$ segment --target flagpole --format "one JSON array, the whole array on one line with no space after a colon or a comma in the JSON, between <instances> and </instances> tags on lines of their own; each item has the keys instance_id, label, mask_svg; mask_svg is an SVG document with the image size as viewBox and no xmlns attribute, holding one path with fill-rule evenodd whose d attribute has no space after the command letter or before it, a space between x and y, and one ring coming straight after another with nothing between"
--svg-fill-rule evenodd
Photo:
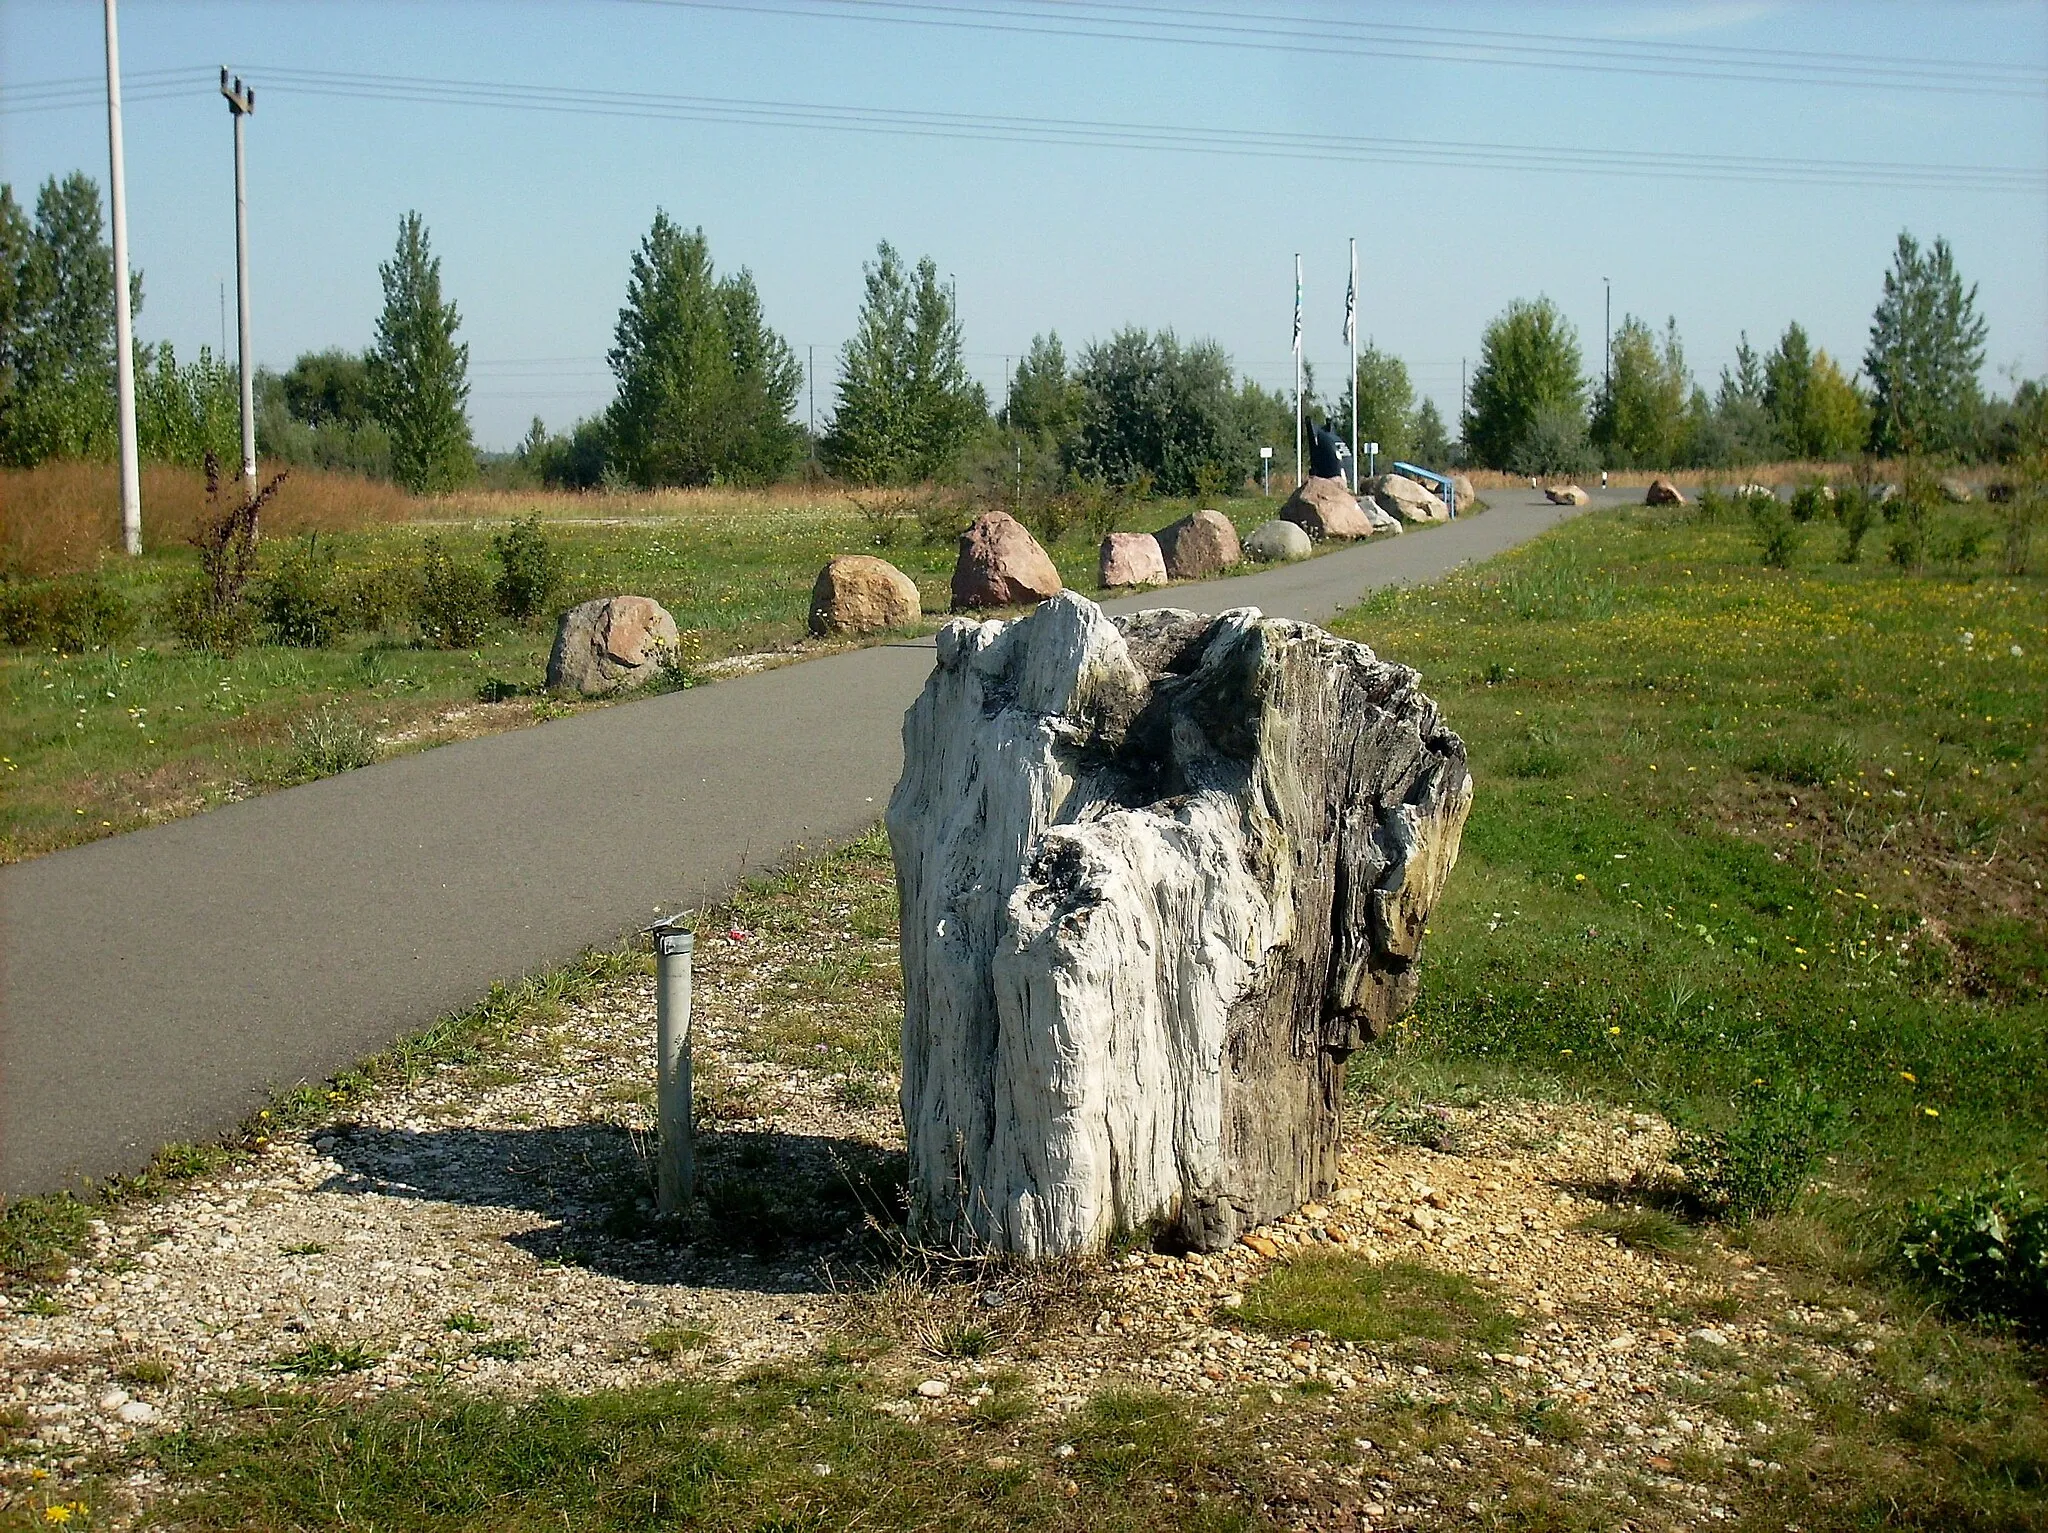
<instances>
[{"instance_id":1,"label":"flagpole","mask_svg":"<svg viewBox=\"0 0 2048 1533\"><path fill-rule=\"evenodd\" d=\"M1351 391L1351 428L1352 491L1355 495L1361 488L1359 465L1360 432L1356 334L1357 254L1356 240L1353 236L1350 241L1350 284L1347 294L1347 328L1350 345Z\"/></svg>"},{"instance_id":2,"label":"flagpole","mask_svg":"<svg viewBox=\"0 0 2048 1533\"><path fill-rule=\"evenodd\" d=\"M1293 346L1295 366L1295 449L1296 471L1294 479L1297 490L1303 482L1302 469L1303 404L1302 397L1302 268L1301 255L1296 253L1296 284Z\"/></svg>"}]
</instances>

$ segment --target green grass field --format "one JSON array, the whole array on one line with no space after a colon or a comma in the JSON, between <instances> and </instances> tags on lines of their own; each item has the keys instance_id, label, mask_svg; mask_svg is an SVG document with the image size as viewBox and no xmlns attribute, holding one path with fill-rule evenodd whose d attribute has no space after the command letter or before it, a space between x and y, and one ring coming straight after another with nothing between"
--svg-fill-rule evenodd
<instances>
[{"instance_id":1,"label":"green grass field","mask_svg":"<svg viewBox=\"0 0 2048 1533\"><path fill-rule=\"evenodd\" d=\"M1808 560L1767 571L1744 529L1637 510L1588 514L1518 553L1431 586L1381 595L1337 627L1416 667L1471 751L1477 793L1460 863L1434 918L1419 1003L1392 1038L1353 1057L1352 1088L1367 1102L1420 1107L1507 1098L1624 1103L1664 1113L1708 1142L1762 1124L1749 1174L1784 1205L1752 1216L1630 1186L1590 1226L1667 1261L1763 1260L1815 1313L1852 1314L1873 1343L1859 1372L1760 1369L1735 1382L1704 1368L1689 1410L1760 1422L1759 1458L1679 1466L1738 1512L1730 1527L2020 1530L2048 1525L2048 1357L2025 1323L1967 1321L1901 1270L1896 1237L1911 1199L2002 1167L2048 1183L2048 786L2048 585L2039 577L1940 578ZM912 1427L878 1408L854 1334L811 1367L525 1405L405 1394L361 1404L302 1389L224 1402L216 1418L149 1451L175 1488L168 1519L193 1528L1211 1528L1346 1526L1312 1488L1384 1454L1431 1455L1435 1509L1406 1525L1551 1529L1691 1527L1694 1494L1642 1482L1620 1498L1577 1474L1568 1410L1535 1421L1474 1375L1451 1404L1257 1390L1197 1411L1155 1396L1103 1395L1076 1419L1046 1415L1010 1382L960 1419ZM1283 1335L1310 1327L1456 1371L1462 1348L1499 1346L1516 1328L1485 1293L1452 1273L1323 1257L1273 1269L1245 1294L1242 1323ZM770 1060L827 1041L882 1070L901 981L879 965L822 970L790 991L755 1046ZM890 865L873 836L809 875L760 882L734 907L757 932L843 921L846 902L887 920ZM39 1526L32 1498L4 1526Z\"/></svg>"},{"instance_id":2,"label":"green grass field","mask_svg":"<svg viewBox=\"0 0 2048 1533\"><path fill-rule=\"evenodd\" d=\"M140 642L77 653L1 650L0 861L17 860L321 775L336 765L320 738L321 723L387 754L551 718L570 705L539 696L553 626L499 624L473 649L422 648L404 623L382 632L352 634L330 648L292 648L258 642L228 656L181 648L153 615L197 567L193 551L173 548L103 565L109 579L145 616ZM458 559L487 568L493 536L514 519L540 513L564 556L566 576L558 608L598 595L632 592L658 599L699 642L702 661L790 646L804 639L811 587L821 566L836 553L867 551L887 556L920 583L928 613L944 614L955 547L950 538L927 542L915 517L900 517L887 547L876 547L874 528L845 496L780 492L608 497L470 495L440 507L464 518L317 535L342 574L417 563L423 539L436 536ZM1048 547L1064 578L1078 590L1095 592L1096 540L1076 525ZM1159 501L1130 510L1125 526L1162 527L1192 506ZM1277 502L1249 499L1221 503L1244 533L1270 517ZM267 567L305 540L273 538L261 550Z\"/></svg>"}]
</instances>

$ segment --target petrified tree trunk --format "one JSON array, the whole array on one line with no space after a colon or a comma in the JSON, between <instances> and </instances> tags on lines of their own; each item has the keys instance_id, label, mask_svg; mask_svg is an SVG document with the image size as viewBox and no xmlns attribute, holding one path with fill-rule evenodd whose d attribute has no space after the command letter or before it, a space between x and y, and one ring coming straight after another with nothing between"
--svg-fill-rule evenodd
<instances>
[{"instance_id":1,"label":"petrified tree trunk","mask_svg":"<svg viewBox=\"0 0 2048 1533\"><path fill-rule=\"evenodd\" d=\"M1326 1190L1334 1178L1345 1058L1396 1020L1412 999L1425 919L1454 861L1472 790L1464 749L1409 670L1313 627L1239 610L1214 618L1167 610L1112 621L1088 600L1065 592L1014 623L954 621L938 634L938 664L904 723L905 770L887 811L901 899L905 1006L902 1097L917 1227L927 1239L1030 1255L1087 1254L1124 1232L1148 1230L1208 1250Z\"/></svg>"}]
</instances>

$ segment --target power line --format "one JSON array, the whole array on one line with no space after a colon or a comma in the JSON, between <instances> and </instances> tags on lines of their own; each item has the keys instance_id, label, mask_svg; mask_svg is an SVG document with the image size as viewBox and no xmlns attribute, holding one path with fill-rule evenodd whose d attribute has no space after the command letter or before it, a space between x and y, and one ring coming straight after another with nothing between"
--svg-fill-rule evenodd
<instances>
[{"instance_id":1,"label":"power line","mask_svg":"<svg viewBox=\"0 0 2048 1533\"><path fill-rule=\"evenodd\" d=\"M711 122L976 142L1030 143L1059 147L1186 152L1248 158L1383 164L1391 162L1450 167L1781 184L1915 187L2039 195L2044 173L2028 167L1889 161L1856 161L1330 135L1026 116L953 113L744 98L707 97L428 77L274 68L265 71L278 87L299 95L642 119Z\"/></svg>"},{"instance_id":2,"label":"power line","mask_svg":"<svg viewBox=\"0 0 2048 1533\"><path fill-rule=\"evenodd\" d=\"M2032 96L2048 91L2048 69L2003 62L1758 48L1357 21L1103 0L1014 0L1008 4L933 3L929 0L625 0L634 4L986 32L1205 46L1297 55L1406 59L1776 85L1825 86L1948 94Z\"/></svg>"}]
</instances>

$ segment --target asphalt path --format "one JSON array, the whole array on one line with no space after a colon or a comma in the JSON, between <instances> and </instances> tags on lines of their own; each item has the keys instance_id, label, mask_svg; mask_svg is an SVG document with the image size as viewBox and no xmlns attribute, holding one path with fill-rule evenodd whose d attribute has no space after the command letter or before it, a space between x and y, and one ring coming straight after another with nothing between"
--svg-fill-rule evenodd
<instances>
[{"instance_id":1,"label":"asphalt path","mask_svg":"<svg viewBox=\"0 0 2048 1533\"><path fill-rule=\"evenodd\" d=\"M900 720L931 669L930 640L872 647L439 748L0 869L5 949L0 988L0 1194L44 1192L140 1167L165 1142L204 1140L233 1127L281 1087L325 1077L482 996L493 985L614 941L662 913L718 899L744 874L777 866L798 850L856 836L876 821L900 772ZM1112 613L1175 605L1213 612L1254 605L1270 615L1324 622L1380 585L1426 581L1530 539L1571 513L1525 491L1493 492L1487 513L1274 569L1104 604Z\"/></svg>"}]
</instances>

